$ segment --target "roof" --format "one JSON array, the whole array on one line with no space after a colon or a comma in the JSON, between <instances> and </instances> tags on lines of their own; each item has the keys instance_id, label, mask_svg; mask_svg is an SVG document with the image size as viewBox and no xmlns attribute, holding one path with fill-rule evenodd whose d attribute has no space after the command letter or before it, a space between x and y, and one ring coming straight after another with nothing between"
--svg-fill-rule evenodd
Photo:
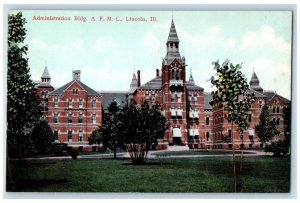
<instances>
[{"instance_id":1,"label":"roof","mask_svg":"<svg viewBox=\"0 0 300 203\"><path fill-rule=\"evenodd\" d=\"M110 91L104 92L105 91L101 92L97 92L102 95L102 103L103 109L107 109L110 103L114 101L115 101L120 105L124 104L126 103L122 103L126 101L126 96L128 93L127 91L121 92L122 91L116 92L112 92L114 91L108 92Z\"/></svg>"},{"instance_id":2,"label":"roof","mask_svg":"<svg viewBox=\"0 0 300 203\"><path fill-rule=\"evenodd\" d=\"M170 30L168 38L168 42L179 42L178 36L176 30L173 20L172 18L172 20Z\"/></svg>"},{"instance_id":3,"label":"roof","mask_svg":"<svg viewBox=\"0 0 300 203\"><path fill-rule=\"evenodd\" d=\"M49 96L59 95L63 95L65 90L75 82L76 82L85 90L86 90L88 95L91 96L101 96L101 94L97 93L97 92L86 85L80 81L78 80L73 80L68 83L57 89L50 93Z\"/></svg>"},{"instance_id":4,"label":"roof","mask_svg":"<svg viewBox=\"0 0 300 203\"><path fill-rule=\"evenodd\" d=\"M156 77L144 84L137 88L140 90L160 90L162 87L162 77L160 76L156 76Z\"/></svg>"},{"instance_id":5,"label":"roof","mask_svg":"<svg viewBox=\"0 0 300 203\"><path fill-rule=\"evenodd\" d=\"M132 81L131 82L129 92L132 93L136 90L138 84L136 83L138 83L135 73L133 73Z\"/></svg>"},{"instance_id":6,"label":"roof","mask_svg":"<svg viewBox=\"0 0 300 203\"><path fill-rule=\"evenodd\" d=\"M211 100L212 102L212 97L211 93L207 92L205 92L204 95L204 110L212 110L212 108L210 104L209 103Z\"/></svg>"},{"instance_id":7,"label":"roof","mask_svg":"<svg viewBox=\"0 0 300 203\"><path fill-rule=\"evenodd\" d=\"M276 96L277 95L283 102L284 103L290 103L290 100L287 99L273 91L264 91L263 94L266 95L266 96L268 100L269 101L273 99L275 95Z\"/></svg>"},{"instance_id":8,"label":"roof","mask_svg":"<svg viewBox=\"0 0 300 203\"><path fill-rule=\"evenodd\" d=\"M259 84L260 82L255 72L253 72L250 82L250 86L253 90L258 91L263 91L263 90L260 86Z\"/></svg>"},{"instance_id":9,"label":"roof","mask_svg":"<svg viewBox=\"0 0 300 203\"><path fill-rule=\"evenodd\" d=\"M251 86L248 90L249 91L252 93L254 93L254 96L260 98L266 97L266 95L262 94L262 92L257 91L257 90L252 88Z\"/></svg>"},{"instance_id":10,"label":"roof","mask_svg":"<svg viewBox=\"0 0 300 203\"><path fill-rule=\"evenodd\" d=\"M195 83L189 81L187 82L186 83L187 90L194 90L203 91L204 89L202 87L195 85Z\"/></svg>"},{"instance_id":11,"label":"roof","mask_svg":"<svg viewBox=\"0 0 300 203\"><path fill-rule=\"evenodd\" d=\"M48 82L44 82L37 84L38 89L39 88L43 88L52 87L52 85Z\"/></svg>"},{"instance_id":12,"label":"roof","mask_svg":"<svg viewBox=\"0 0 300 203\"><path fill-rule=\"evenodd\" d=\"M46 66L42 75L41 78L46 78L50 79L50 75L48 71L47 66Z\"/></svg>"}]
</instances>

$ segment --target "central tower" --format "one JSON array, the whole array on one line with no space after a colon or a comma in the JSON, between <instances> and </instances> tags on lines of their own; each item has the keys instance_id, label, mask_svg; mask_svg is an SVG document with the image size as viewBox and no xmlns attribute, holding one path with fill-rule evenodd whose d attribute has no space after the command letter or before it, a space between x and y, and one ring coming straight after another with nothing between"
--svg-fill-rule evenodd
<instances>
[{"instance_id":1,"label":"central tower","mask_svg":"<svg viewBox=\"0 0 300 203\"><path fill-rule=\"evenodd\" d=\"M185 58L180 56L179 49L179 41L173 19L172 20L170 30L166 45L167 51L166 56L163 58L162 63L162 109L164 112L169 124L169 128L166 132L165 137L170 144L181 145L187 145L187 134L186 99L186 94L185 65Z\"/></svg>"}]
</instances>

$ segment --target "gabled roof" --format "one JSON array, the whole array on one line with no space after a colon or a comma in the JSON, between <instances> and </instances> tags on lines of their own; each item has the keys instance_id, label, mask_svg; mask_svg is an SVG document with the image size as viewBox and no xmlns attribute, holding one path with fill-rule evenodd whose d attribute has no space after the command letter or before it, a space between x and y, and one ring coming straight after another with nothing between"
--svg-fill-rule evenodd
<instances>
[{"instance_id":1,"label":"gabled roof","mask_svg":"<svg viewBox=\"0 0 300 203\"><path fill-rule=\"evenodd\" d=\"M49 96L59 95L63 95L65 90L69 88L72 84L76 82L77 83L86 91L89 96L101 96L101 94L97 93L97 92L86 85L80 81L78 80L73 80L68 83L57 89L50 93Z\"/></svg>"},{"instance_id":2,"label":"gabled roof","mask_svg":"<svg viewBox=\"0 0 300 203\"><path fill-rule=\"evenodd\" d=\"M115 101L121 106L125 105L126 98L126 94L127 96L128 92L124 91L125 92L121 91L99 91L101 92L97 92L102 95L102 105L103 109L107 109L110 103L114 101Z\"/></svg>"},{"instance_id":3,"label":"gabled roof","mask_svg":"<svg viewBox=\"0 0 300 203\"><path fill-rule=\"evenodd\" d=\"M270 101L276 96L278 96L283 102L284 103L290 103L290 100L287 99L273 91L264 91L263 94L267 96L268 101Z\"/></svg>"},{"instance_id":4,"label":"gabled roof","mask_svg":"<svg viewBox=\"0 0 300 203\"><path fill-rule=\"evenodd\" d=\"M160 76L156 76L156 77L144 84L137 88L139 90L160 90L162 87L162 77Z\"/></svg>"}]
</instances>

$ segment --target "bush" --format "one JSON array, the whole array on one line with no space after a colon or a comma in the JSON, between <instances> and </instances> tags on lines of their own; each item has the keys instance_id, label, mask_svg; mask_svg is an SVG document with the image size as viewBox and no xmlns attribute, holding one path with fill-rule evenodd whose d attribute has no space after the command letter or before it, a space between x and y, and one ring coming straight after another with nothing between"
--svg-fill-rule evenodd
<instances>
[{"instance_id":1,"label":"bush","mask_svg":"<svg viewBox=\"0 0 300 203\"><path fill-rule=\"evenodd\" d=\"M52 149L53 153L57 156L63 155L63 152L67 151L67 144L65 143L52 143Z\"/></svg>"},{"instance_id":2,"label":"bush","mask_svg":"<svg viewBox=\"0 0 300 203\"><path fill-rule=\"evenodd\" d=\"M69 153L71 156L73 160L77 159L78 154L79 152L78 153L78 148L74 147L72 147L70 151L69 152Z\"/></svg>"},{"instance_id":3,"label":"bush","mask_svg":"<svg viewBox=\"0 0 300 203\"><path fill-rule=\"evenodd\" d=\"M285 142L283 141L278 141L276 142L271 142L271 144L265 146L265 151L268 152L273 152L275 157L276 156L288 155L289 153L290 146Z\"/></svg>"}]
</instances>

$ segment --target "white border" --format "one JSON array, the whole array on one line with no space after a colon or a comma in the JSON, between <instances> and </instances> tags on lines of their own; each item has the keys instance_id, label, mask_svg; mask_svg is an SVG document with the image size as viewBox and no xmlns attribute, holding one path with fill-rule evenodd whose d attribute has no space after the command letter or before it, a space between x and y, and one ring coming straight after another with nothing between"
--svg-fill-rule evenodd
<instances>
[{"instance_id":1,"label":"white border","mask_svg":"<svg viewBox=\"0 0 300 203\"><path fill-rule=\"evenodd\" d=\"M204 201L215 201L212 199L226 199L231 202L234 201L244 201L242 202L254 201L250 199L274 199L271 201L283 201L280 199L289 199L296 202L297 194L300 194L297 184L299 178L296 173L297 167L297 157L299 157L299 150L297 148L300 139L296 139L297 131L297 113L298 115L297 102L298 98L297 91L297 80L298 76L297 67L297 44L297 26L299 21L297 14L298 2L295 0L265 1L267 0L237 1L208 0L202 1L200 5L197 0L187 0L183 1L175 0L170 1L164 0L157 0L138 2L140 1L127 1L125 5L121 0L102 1L101 4L94 5L95 1L89 0L82 1L78 0L73 0L71 5L65 0L42 1L32 0L24 2L21 0L4 0L2 3L1 27L3 35L0 41L3 48L0 52L3 57L3 70L1 67L0 82L4 94L0 94L0 110L1 114L0 121L0 130L5 136L5 128L2 126L5 125L6 99L5 95L6 89L6 33L4 32L7 25L7 13L9 9L63 9L70 10L74 9L109 10L128 10L132 9L137 10L293 10L293 36L292 85L292 134L294 135L292 141L292 167L291 180L292 182L291 193L287 194L253 194L199 193L157 193L153 194L149 193L5 193L5 180L0 186L3 196L8 202L7 198L40 199L40 198L49 199L78 199L71 201L83 201L80 199L93 199L97 198L104 199L145 199L168 199L176 199L181 202L184 199L190 199L187 201L194 201L197 199L207 199ZM5 147L0 152L0 156L2 160L0 167L4 169L0 176L3 181L5 177L5 157L6 151ZM1 140L2 146L4 146L4 135ZM248 199L247 201L240 199Z\"/></svg>"}]
</instances>

